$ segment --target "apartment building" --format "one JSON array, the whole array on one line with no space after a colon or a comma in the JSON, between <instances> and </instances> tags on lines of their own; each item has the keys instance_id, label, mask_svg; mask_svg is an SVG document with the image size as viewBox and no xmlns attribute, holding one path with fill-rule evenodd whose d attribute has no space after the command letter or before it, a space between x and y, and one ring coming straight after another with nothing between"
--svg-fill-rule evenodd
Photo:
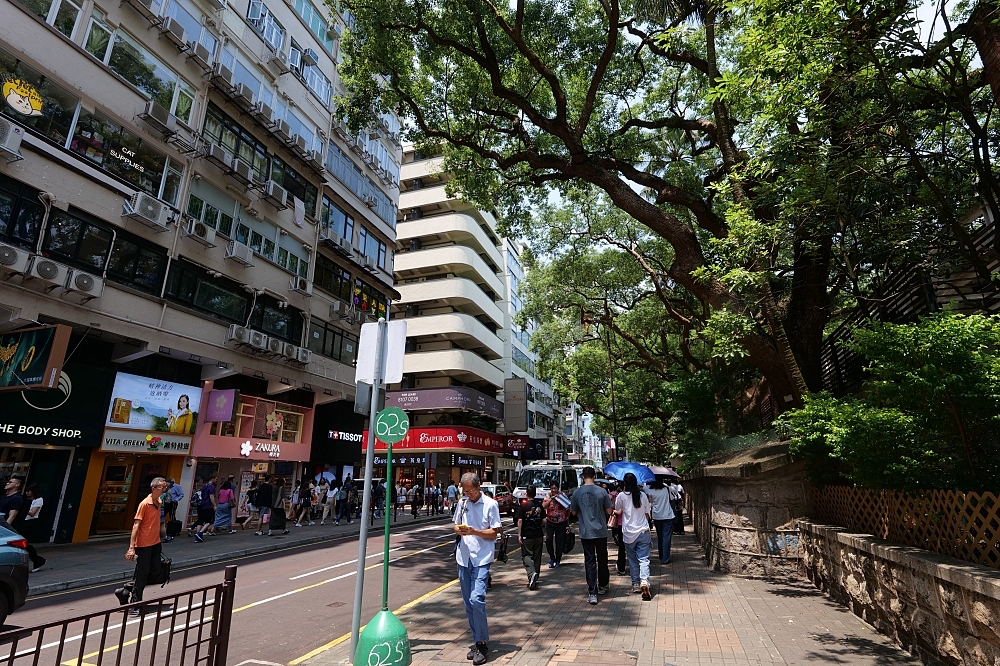
<instances>
[{"instance_id":1,"label":"apartment building","mask_svg":"<svg viewBox=\"0 0 1000 666\"><path fill-rule=\"evenodd\" d=\"M83 540L94 534L122 531L153 475L174 476L190 496L197 478L232 474L244 491L256 472L291 478L349 466L359 457L360 419L353 414L354 364L360 323L387 314L392 299L400 163L399 120L387 114L355 137L331 117L331 98L338 85L339 39L352 17L331 15L327 4L310 0L0 0L6 9L0 29L0 329L0 357L21 354L31 329L69 332L57 389L1 393L0 475L16 474L42 487L46 509L41 517L56 541Z\"/></svg>"}]
</instances>

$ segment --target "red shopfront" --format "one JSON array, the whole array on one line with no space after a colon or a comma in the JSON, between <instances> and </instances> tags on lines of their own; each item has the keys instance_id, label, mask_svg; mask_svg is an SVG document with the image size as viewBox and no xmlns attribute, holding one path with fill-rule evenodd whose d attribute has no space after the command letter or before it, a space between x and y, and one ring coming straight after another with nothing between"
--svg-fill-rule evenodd
<instances>
[{"instance_id":1,"label":"red shopfront","mask_svg":"<svg viewBox=\"0 0 1000 666\"><path fill-rule=\"evenodd\" d=\"M487 478L487 470L494 469L494 456L504 454L504 436L473 428L452 426L450 427L411 428L404 440L393 445L393 457L397 462L406 461L393 469L393 481L408 483L421 479L426 471L427 483L447 485L450 480L458 481L462 474L469 472L478 474L482 480ZM376 453L382 453L380 463L383 459L388 446L376 440ZM384 477L386 469L384 465L375 468L375 478Z\"/></svg>"},{"instance_id":2,"label":"red shopfront","mask_svg":"<svg viewBox=\"0 0 1000 666\"><path fill-rule=\"evenodd\" d=\"M210 401L224 397L234 401L231 420L208 422L198 429L191 450L195 468L193 486L184 490L188 495L199 487L201 482L215 475L222 481L232 474L238 486L239 504L235 518L245 517L248 513L245 507L245 496L251 481L256 477L267 474L284 481L289 495L295 481L301 478L302 471L310 456L314 414L314 408L289 404L267 397L245 395L232 391L213 391L211 382L207 382L203 391L202 412L208 414Z\"/></svg>"}]
</instances>

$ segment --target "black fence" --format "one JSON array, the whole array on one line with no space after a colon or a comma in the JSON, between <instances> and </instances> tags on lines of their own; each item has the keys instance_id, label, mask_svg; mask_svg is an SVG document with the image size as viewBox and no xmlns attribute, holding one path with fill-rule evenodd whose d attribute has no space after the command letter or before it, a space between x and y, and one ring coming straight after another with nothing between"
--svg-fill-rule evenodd
<instances>
[{"instance_id":1,"label":"black fence","mask_svg":"<svg viewBox=\"0 0 1000 666\"><path fill-rule=\"evenodd\" d=\"M112 609L30 627L15 629L0 633L0 665L21 666L123 666L183 666L187 665L226 666L237 566L226 566L223 582L212 586L189 590L177 594L117 607ZM130 609L138 609L138 617L129 613Z\"/></svg>"}]
</instances>

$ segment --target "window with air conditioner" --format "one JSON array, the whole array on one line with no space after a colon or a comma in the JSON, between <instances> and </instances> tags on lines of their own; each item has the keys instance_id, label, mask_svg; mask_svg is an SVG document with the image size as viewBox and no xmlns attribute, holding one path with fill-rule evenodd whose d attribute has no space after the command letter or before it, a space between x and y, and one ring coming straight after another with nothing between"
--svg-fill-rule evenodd
<instances>
[{"instance_id":1,"label":"window with air conditioner","mask_svg":"<svg viewBox=\"0 0 1000 666\"><path fill-rule=\"evenodd\" d=\"M105 61L108 66L120 77L135 88L147 98L155 102L175 116L181 123L190 124L192 117L196 93L194 87L181 78L137 40L120 28L113 35Z\"/></svg>"},{"instance_id":2,"label":"window with air conditioner","mask_svg":"<svg viewBox=\"0 0 1000 666\"><path fill-rule=\"evenodd\" d=\"M327 146L326 160L325 165L329 172L355 194L362 201L367 197L373 197L376 203L373 210L390 228L395 229L396 225L397 206L373 182L362 173L361 168L356 165L353 160L337 147L334 142L330 141Z\"/></svg>"},{"instance_id":3,"label":"window with air conditioner","mask_svg":"<svg viewBox=\"0 0 1000 666\"><path fill-rule=\"evenodd\" d=\"M126 129L121 125L100 113L81 110L68 148L105 171L124 180L139 189L172 205L176 205L183 165L156 149L143 137Z\"/></svg>"},{"instance_id":4,"label":"window with air conditioner","mask_svg":"<svg viewBox=\"0 0 1000 666\"><path fill-rule=\"evenodd\" d=\"M333 53L335 41L329 34L329 25L324 17L324 13L319 9L309 0L294 0L294 11L302 20L316 39L328 53Z\"/></svg>"},{"instance_id":5,"label":"window with air conditioner","mask_svg":"<svg viewBox=\"0 0 1000 666\"><path fill-rule=\"evenodd\" d=\"M42 137L64 148L71 134L73 121L80 99L54 82L51 77L36 70L23 61L0 48L0 80L20 79L35 89L39 94L43 102L40 115L27 115L17 112L10 104L4 103L0 109L1 113L21 125L36 130Z\"/></svg>"},{"instance_id":6,"label":"window with air conditioner","mask_svg":"<svg viewBox=\"0 0 1000 666\"><path fill-rule=\"evenodd\" d=\"M306 213L311 216L315 212L318 194L318 188L280 158L274 155L271 159L271 179L283 187L289 194L303 201ZM291 205L291 198L288 203Z\"/></svg>"},{"instance_id":7,"label":"window with air conditioner","mask_svg":"<svg viewBox=\"0 0 1000 666\"><path fill-rule=\"evenodd\" d=\"M316 258L316 264L314 278L314 286L346 302L351 301L351 273L346 269L336 264L330 259L320 254Z\"/></svg>"},{"instance_id":8,"label":"window with air conditioner","mask_svg":"<svg viewBox=\"0 0 1000 666\"><path fill-rule=\"evenodd\" d=\"M331 236L335 235L348 240L352 245L354 238L354 231L355 225L353 217L345 212L341 207L324 195L322 205L320 220L321 229L327 236Z\"/></svg>"},{"instance_id":9,"label":"window with air conditioner","mask_svg":"<svg viewBox=\"0 0 1000 666\"><path fill-rule=\"evenodd\" d=\"M302 78L304 82L309 89L326 108L329 108L332 100L332 85L329 79L323 75L318 66L310 65L302 68Z\"/></svg>"},{"instance_id":10,"label":"window with air conditioner","mask_svg":"<svg viewBox=\"0 0 1000 666\"><path fill-rule=\"evenodd\" d=\"M261 181L267 181L266 174L270 173L266 147L258 139L215 105L210 103L207 109L202 134L212 143L220 145L232 154L250 165L254 172L255 178Z\"/></svg>"},{"instance_id":11,"label":"window with air conditioner","mask_svg":"<svg viewBox=\"0 0 1000 666\"><path fill-rule=\"evenodd\" d=\"M234 216L236 209L236 202L208 185L202 185L203 181L193 181L192 186L192 192L189 196L186 214L190 217L200 221L228 238L233 238ZM225 203L228 198L229 204Z\"/></svg>"},{"instance_id":12,"label":"window with air conditioner","mask_svg":"<svg viewBox=\"0 0 1000 666\"><path fill-rule=\"evenodd\" d=\"M37 243L37 238L44 212L41 204L38 199L38 190L0 174L0 243L20 247L32 251Z\"/></svg>"},{"instance_id":13,"label":"window with air conditioner","mask_svg":"<svg viewBox=\"0 0 1000 666\"><path fill-rule=\"evenodd\" d=\"M185 30L188 40L200 43L208 50L210 55L214 57L219 44L219 38L205 25L206 21L205 16L186 0L171 0L164 15L176 19Z\"/></svg>"},{"instance_id":14,"label":"window with air conditioner","mask_svg":"<svg viewBox=\"0 0 1000 666\"><path fill-rule=\"evenodd\" d=\"M369 257L379 268L386 269L387 248L385 243L380 240L371 232L362 226L359 229L359 236L358 247L362 254Z\"/></svg>"},{"instance_id":15,"label":"window with air conditioner","mask_svg":"<svg viewBox=\"0 0 1000 666\"><path fill-rule=\"evenodd\" d=\"M286 30L274 17L266 5L258 0L251 0L247 16L248 21L270 47L276 50L283 50Z\"/></svg>"}]
</instances>

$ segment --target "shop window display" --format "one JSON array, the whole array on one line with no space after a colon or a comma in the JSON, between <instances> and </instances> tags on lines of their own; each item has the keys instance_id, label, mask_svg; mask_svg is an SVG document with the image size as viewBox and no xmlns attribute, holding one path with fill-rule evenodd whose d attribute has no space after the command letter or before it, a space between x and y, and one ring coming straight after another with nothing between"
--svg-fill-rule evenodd
<instances>
[{"instance_id":1,"label":"shop window display","mask_svg":"<svg viewBox=\"0 0 1000 666\"><path fill-rule=\"evenodd\" d=\"M69 136L73 119L79 99L44 75L4 50L0 50L0 82L4 99L2 103L2 113L20 124L28 127L61 146L65 146Z\"/></svg>"}]
</instances>

